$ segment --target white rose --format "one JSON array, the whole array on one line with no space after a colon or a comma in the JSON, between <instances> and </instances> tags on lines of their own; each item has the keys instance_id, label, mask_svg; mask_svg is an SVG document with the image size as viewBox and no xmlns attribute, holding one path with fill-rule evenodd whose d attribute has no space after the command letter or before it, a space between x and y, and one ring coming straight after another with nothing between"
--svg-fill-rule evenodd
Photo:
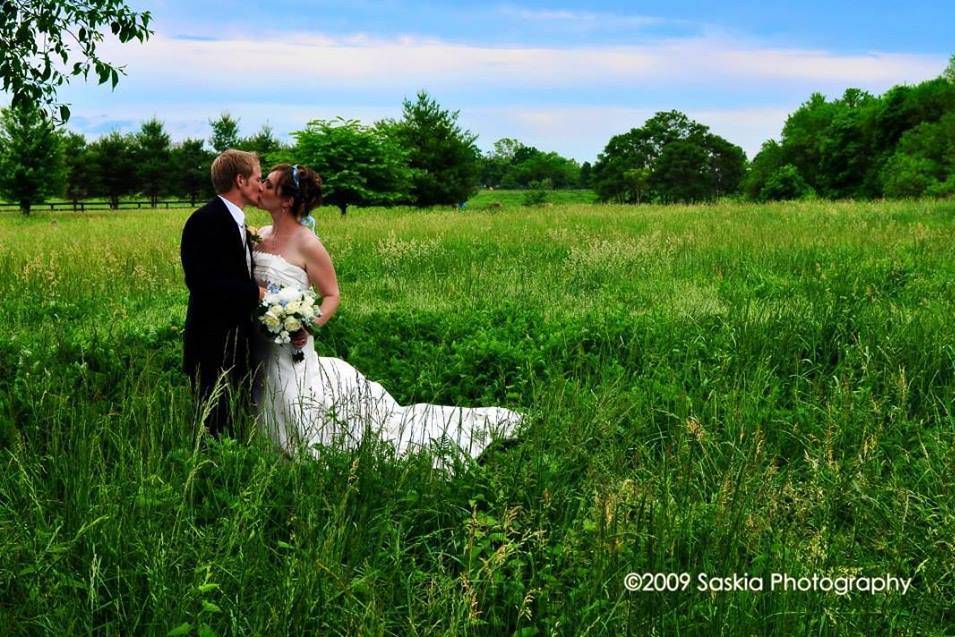
<instances>
[{"instance_id":1,"label":"white rose","mask_svg":"<svg viewBox=\"0 0 955 637\"><path fill-rule=\"evenodd\" d=\"M267 312L277 317L281 316L283 313L283 309L281 305L275 304L270 307Z\"/></svg>"},{"instance_id":2,"label":"white rose","mask_svg":"<svg viewBox=\"0 0 955 637\"><path fill-rule=\"evenodd\" d=\"M263 317L263 322L270 331L274 333L278 331L281 325L281 323L277 316L270 313L266 313Z\"/></svg>"},{"instance_id":3,"label":"white rose","mask_svg":"<svg viewBox=\"0 0 955 637\"><path fill-rule=\"evenodd\" d=\"M302 326L301 322L297 318L293 317L287 317L284 322L284 329L291 333L298 331Z\"/></svg>"},{"instance_id":4,"label":"white rose","mask_svg":"<svg viewBox=\"0 0 955 637\"><path fill-rule=\"evenodd\" d=\"M263 298L263 303L268 306L272 306L278 304L278 300L276 295L271 293L267 293Z\"/></svg>"},{"instance_id":5,"label":"white rose","mask_svg":"<svg viewBox=\"0 0 955 637\"><path fill-rule=\"evenodd\" d=\"M293 301L287 305L285 309L288 314L294 314L299 313L302 309L302 305L300 301Z\"/></svg>"},{"instance_id":6,"label":"white rose","mask_svg":"<svg viewBox=\"0 0 955 637\"><path fill-rule=\"evenodd\" d=\"M288 303L297 300L301 297L301 291L291 286L282 289L277 295L280 303Z\"/></svg>"}]
</instances>

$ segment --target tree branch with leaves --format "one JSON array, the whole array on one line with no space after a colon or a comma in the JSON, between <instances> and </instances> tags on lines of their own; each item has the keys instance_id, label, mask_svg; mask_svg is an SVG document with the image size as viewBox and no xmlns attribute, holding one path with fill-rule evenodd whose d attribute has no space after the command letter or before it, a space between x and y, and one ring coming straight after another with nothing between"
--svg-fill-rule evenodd
<instances>
[{"instance_id":1,"label":"tree branch with leaves","mask_svg":"<svg viewBox=\"0 0 955 637\"><path fill-rule=\"evenodd\" d=\"M47 111L54 123L64 123L70 118L69 106L58 101L57 90L77 75L87 79L90 72L94 72L100 84L108 82L115 88L124 69L100 57L97 46L102 43L107 29L123 44L135 39L143 42L153 34L148 27L151 17L148 11L134 12L121 0L0 0L0 75L2 90L12 95L11 106L16 107L27 104L37 104Z\"/></svg>"}]
</instances>

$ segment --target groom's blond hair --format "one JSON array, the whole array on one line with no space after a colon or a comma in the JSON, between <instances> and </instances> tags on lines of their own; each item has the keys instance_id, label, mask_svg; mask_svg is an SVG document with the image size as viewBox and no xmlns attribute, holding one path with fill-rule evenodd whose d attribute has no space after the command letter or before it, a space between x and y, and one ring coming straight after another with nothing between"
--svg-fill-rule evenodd
<instances>
[{"instance_id":1,"label":"groom's blond hair","mask_svg":"<svg viewBox=\"0 0 955 637\"><path fill-rule=\"evenodd\" d=\"M259 163L259 159L256 153L233 149L227 149L217 156L211 166L211 177L214 188L218 195L232 190L237 176L250 177Z\"/></svg>"}]
</instances>

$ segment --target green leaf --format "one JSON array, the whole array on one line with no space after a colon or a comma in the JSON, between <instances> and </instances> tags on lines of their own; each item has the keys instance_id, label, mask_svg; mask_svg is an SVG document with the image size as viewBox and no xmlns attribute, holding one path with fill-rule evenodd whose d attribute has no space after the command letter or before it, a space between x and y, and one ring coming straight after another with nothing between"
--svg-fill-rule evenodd
<instances>
[{"instance_id":1,"label":"green leaf","mask_svg":"<svg viewBox=\"0 0 955 637\"><path fill-rule=\"evenodd\" d=\"M216 583L206 583L198 586L199 592L203 593L219 589L219 585Z\"/></svg>"},{"instance_id":2,"label":"green leaf","mask_svg":"<svg viewBox=\"0 0 955 637\"><path fill-rule=\"evenodd\" d=\"M71 113L69 107L66 105L60 105L59 109L60 115L60 119L65 123L69 118Z\"/></svg>"},{"instance_id":3,"label":"green leaf","mask_svg":"<svg viewBox=\"0 0 955 637\"><path fill-rule=\"evenodd\" d=\"M178 636L187 635L191 633L192 627L192 623L185 622L167 632L167 637L174 637Z\"/></svg>"},{"instance_id":4,"label":"green leaf","mask_svg":"<svg viewBox=\"0 0 955 637\"><path fill-rule=\"evenodd\" d=\"M200 624L197 630L197 634L201 637L215 637L215 632L206 624Z\"/></svg>"},{"instance_id":5,"label":"green leaf","mask_svg":"<svg viewBox=\"0 0 955 637\"><path fill-rule=\"evenodd\" d=\"M203 600L202 605L204 610L211 613L221 613L222 609L217 605L209 601Z\"/></svg>"}]
</instances>

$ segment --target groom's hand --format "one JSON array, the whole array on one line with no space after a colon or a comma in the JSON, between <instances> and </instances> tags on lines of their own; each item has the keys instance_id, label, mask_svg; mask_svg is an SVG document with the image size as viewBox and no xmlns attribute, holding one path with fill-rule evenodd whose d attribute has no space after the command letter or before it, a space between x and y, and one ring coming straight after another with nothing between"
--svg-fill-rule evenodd
<instances>
[{"instance_id":1,"label":"groom's hand","mask_svg":"<svg viewBox=\"0 0 955 637\"><path fill-rule=\"evenodd\" d=\"M291 343L294 348L299 349L303 348L307 343L308 336L308 332L303 328L291 335Z\"/></svg>"}]
</instances>

